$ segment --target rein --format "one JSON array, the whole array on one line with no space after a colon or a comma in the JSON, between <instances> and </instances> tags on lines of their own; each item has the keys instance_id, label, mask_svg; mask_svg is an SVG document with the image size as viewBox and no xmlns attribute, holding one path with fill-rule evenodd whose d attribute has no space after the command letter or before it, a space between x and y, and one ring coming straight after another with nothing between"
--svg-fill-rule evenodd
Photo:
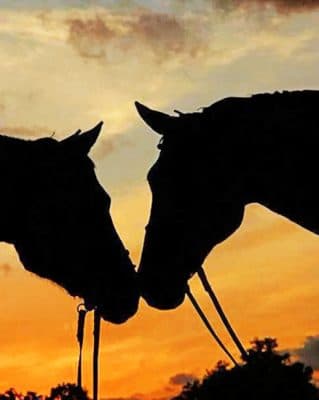
<instances>
[{"instance_id":1,"label":"rein","mask_svg":"<svg viewBox=\"0 0 319 400\"><path fill-rule=\"evenodd\" d=\"M234 364L234 365L238 366L238 364L232 355L228 350L219 337L208 320L205 314L199 305L197 301L191 291L189 287L190 286L187 286L186 293L196 311L200 317L206 327L217 343L223 351L224 351Z\"/></svg>"},{"instance_id":2,"label":"rein","mask_svg":"<svg viewBox=\"0 0 319 400\"><path fill-rule=\"evenodd\" d=\"M208 294L213 304L225 327L234 342L240 353L243 360L247 360L247 353L244 348L238 337L227 318L212 288L202 267L197 272L203 287ZM191 291L187 285L186 293L192 304L195 310L208 330L222 350L224 351L234 364L236 367L238 364L216 333L209 322L205 314L199 305Z\"/></svg>"},{"instance_id":3,"label":"rein","mask_svg":"<svg viewBox=\"0 0 319 400\"><path fill-rule=\"evenodd\" d=\"M93 360L93 400L98 400L98 359L99 355L100 335L100 326L101 318L99 313L95 308L94 313L94 326L93 335L94 339ZM84 335L85 319L87 311L83 303L82 303L77 306L78 317L77 334L77 338L79 345L79 353L77 373L77 386L82 389L82 352Z\"/></svg>"},{"instance_id":4,"label":"rein","mask_svg":"<svg viewBox=\"0 0 319 400\"><path fill-rule=\"evenodd\" d=\"M198 271L198 275L205 290L208 294L212 302L226 329L240 352L244 361L247 357L247 353L234 330L233 329L224 312L221 305L218 300L212 288L202 267Z\"/></svg>"},{"instance_id":5,"label":"rein","mask_svg":"<svg viewBox=\"0 0 319 400\"><path fill-rule=\"evenodd\" d=\"M77 386L82 389L82 353L84 334L85 316L86 318L87 311L84 307L84 304L79 304L77 307L78 317L77 334L77 338L79 345L79 356L78 360L77 379Z\"/></svg>"}]
</instances>

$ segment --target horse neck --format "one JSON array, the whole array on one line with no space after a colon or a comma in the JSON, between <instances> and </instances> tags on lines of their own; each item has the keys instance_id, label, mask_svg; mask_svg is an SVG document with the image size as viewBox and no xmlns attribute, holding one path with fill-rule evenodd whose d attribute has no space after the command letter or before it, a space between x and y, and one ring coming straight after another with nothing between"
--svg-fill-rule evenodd
<instances>
[{"instance_id":1,"label":"horse neck","mask_svg":"<svg viewBox=\"0 0 319 400\"><path fill-rule=\"evenodd\" d=\"M203 115L202 124L210 134L209 139L212 149L216 148L216 152L211 159L225 159L226 162L217 163L217 170L222 172L222 178L227 177L243 188L227 197L231 200L239 196L246 203L257 202L307 228L319 232L319 214L318 210L319 192L316 187L319 138L318 133L318 115L317 106L319 99L319 91L297 91L272 94L262 94L246 98L226 99L207 108ZM223 169L229 172L227 176Z\"/></svg>"},{"instance_id":2,"label":"horse neck","mask_svg":"<svg viewBox=\"0 0 319 400\"><path fill-rule=\"evenodd\" d=\"M214 134L207 136L203 144L203 152L197 160L200 166L202 161L207 174L204 183L205 186L207 181L211 183L211 191L213 199L219 200L219 196L228 203L237 203L237 205L245 206L247 204L256 201L257 194L254 176L251 172L251 162L248 158L249 149L246 136L239 133L239 135L231 130L227 131L223 129L219 138L214 138Z\"/></svg>"},{"instance_id":3,"label":"horse neck","mask_svg":"<svg viewBox=\"0 0 319 400\"><path fill-rule=\"evenodd\" d=\"M305 126L303 130L277 128L270 131L257 130L246 137L250 140L246 144L247 148L245 156L246 160L245 172L248 184L250 202L256 202L310 230L317 230L316 226L319 225L319 215L317 208L319 197L316 188L317 149L319 141L315 133Z\"/></svg>"}]
</instances>

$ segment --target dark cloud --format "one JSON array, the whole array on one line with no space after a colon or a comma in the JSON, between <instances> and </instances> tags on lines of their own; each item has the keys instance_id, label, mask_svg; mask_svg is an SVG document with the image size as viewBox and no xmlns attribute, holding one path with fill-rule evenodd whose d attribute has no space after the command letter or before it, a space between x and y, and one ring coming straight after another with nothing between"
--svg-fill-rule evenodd
<instances>
[{"instance_id":1,"label":"dark cloud","mask_svg":"<svg viewBox=\"0 0 319 400\"><path fill-rule=\"evenodd\" d=\"M69 41L73 47L77 50L82 57L95 58L104 58L106 55L106 46L116 35L114 31L107 26L104 20L101 17L97 16L93 19L88 19L84 20L79 18L66 20L69 27Z\"/></svg>"},{"instance_id":2,"label":"dark cloud","mask_svg":"<svg viewBox=\"0 0 319 400\"><path fill-rule=\"evenodd\" d=\"M187 373L179 373L169 378L169 384L173 385L184 386L186 383L191 382L192 382L198 379L195 375Z\"/></svg>"},{"instance_id":3,"label":"dark cloud","mask_svg":"<svg viewBox=\"0 0 319 400\"><path fill-rule=\"evenodd\" d=\"M146 12L139 15L135 20L130 23L131 34L134 35L139 42L144 44L155 52L160 56L174 54L187 53L191 55L196 55L198 47L202 47L202 43L197 39L196 41L196 33L190 34L189 29L184 21L176 16L170 14L151 12Z\"/></svg>"},{"instance_id":4,"label":"dark cloud","mask_svg":"<svg viewBox=\"0 0 319 400\"><path fill-rule=\"evenodd\" d=\"M314 369L319 369L319 335L315 335L317 336L308 336L305 341L303 347L290 350L290 351L292 355L296 355L305 365L310 366Z\"/></svg>"},{"instance_id":5,"label":"dark cloud","mask_svg":"<svg viewBox=\"0 0 319 400\"><path fill-rule=\"evenodd\" d=\"M14 268L10 265L6 263L2 264L0 264L0 273L4 275L5 276L7 276L13 269Z\"/></svg>"},{"instance_id":6,"label":"dark cloud","mask_svg":"<svg viewBox=\"0 0 319 400\"><path fill-rule=\"evenodd\" d=\"M87 58L108 59L117 58L120 52L123 58L128 56L128 51L142 47L142 50L147 51L158 59L165 61L165 57L172 55L181 55L193 57L199 55L205 49L204 42L199 34L200 28L200 22L195 19L186 21L183 17L172 14L153 11L149 9L143 10L136 9L135 11L129 14L122 14L116 17L116 25L111 28L110 23L111 15L103 14L96 15L96 17L87 19L83 18L69 19L66 21L68 28L68 41L81 56Z\"/></svg>"},{"instance_id":7,"label":"dark cloud","mask_svg":"<svg viewBox=\"0 0 319 400\"><path fill-rule=\"evenodd\" d=\"M118 7L116 11L109 9L105 12L100 11L93 17L83 16L66 20L68 31L68 40L79 55L85 58L93 58L105 61L124 60L135 55L146 54L153 56L157 62L165 62L175 56L179 56L191 59L204 55L211 46L213 26L213 15L218 15L218 10L227 15L233 11L242 10L248 15L256 16L256 11L272 9L281 14L286 14L309 11L319 8L319 0L204 0L198 1L203 6L196 11L196 1L172 0L166 4L171 4L171 11L160 12L150 8L141 8L127 0L122 4L131 3L131 8ZM40 14L39 18L47 25L48 14ZM261 11L258 15L264 15Z\"/></svg>"},{"instance_id":8,"label":"dark cloud","mask_svg":"<svg viewBox=\"0 0 319 400\"><path fill-rule=\"evenodd\" d=\"M299 12L305 12L314 10L319 8L319 0L214 0L209 0L214 7L228 11L237 8L244 8L248 10L253 7L257 7L261 9L272 7L279 13L284 14Z\"/></svg>"}]
</instances>

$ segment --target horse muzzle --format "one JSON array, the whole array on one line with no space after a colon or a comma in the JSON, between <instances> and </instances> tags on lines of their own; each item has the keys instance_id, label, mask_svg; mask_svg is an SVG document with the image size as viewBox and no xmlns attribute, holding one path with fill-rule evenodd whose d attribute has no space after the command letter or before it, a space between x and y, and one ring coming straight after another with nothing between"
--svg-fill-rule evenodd
<instances>
[{"instance_id":1,"label":"horse muzzle","mask_svg":"<svg viewBox=\"0 0 319 400\"><path fill-rule=\"evenodd\" d=\"M159 278L155 276L147 277L147 278L141 274L140 279L141 291L141 295L149 305L155 308L162 310L167 310L176 308L183 303L185 296L186 291L187 283L173 278Z\"/></svg>"}]
</instances>

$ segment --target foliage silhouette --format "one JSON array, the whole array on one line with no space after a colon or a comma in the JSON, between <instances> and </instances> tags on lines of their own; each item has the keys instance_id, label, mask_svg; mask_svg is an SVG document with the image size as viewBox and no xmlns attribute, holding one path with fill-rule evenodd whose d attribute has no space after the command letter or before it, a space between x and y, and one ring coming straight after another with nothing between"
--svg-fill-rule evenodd
<instances>
[{"instance_id":1,"label":"foliage silhouette","mask_svg":"<svg viewBox=\"0 0 319 400\"><path fill-rule=\"evenodd\" d=\"M104 319L116 323L122 323L137 312L139 293L134 267L113 225L109 210L111 200L99 183L94 172L94 164L87 155L97 139L101 129L102 122L91 130L83 133L79 131L61 141L49 138L28 141L4 136L0 136L0 157L2 193L0 204L1 227L0 240L14 245L25 268L41 277L48 279L65 288L70 295L84 298L87 308L92 308L96 306Z\"/></svg>"},{"instance_id":2,"label":"foliage silhouette","mask_svg":"<svg viewBox=\"0 0 319 400\"><path fill-rule=\"evenodd\" d=\"M319 91L304 90L269 94L257 94L247 98L233 97L220 100L200 112L186 113L177 112L179 116L171 116L148 108L136 102L137 111L145 122L155 131L161 135L159 157L148 173L148 179L152 193L152 204L138 274L140 279L142 295L149 305L161 309L172 309L181 304L185 297L187 281L202 265L209 252L219 243L228 238L241 225L246 204L258 203L315 233L319 233L319 214L318 210L319 194L317 181L319 139L318 132L319 121L318 114Z\"/></svg>"},{"instance_id":3,"label":"foliage silhouette","mask_svg":"<svg viewBox=\"0 0 319 400\"><path fill-rule=\"evenodd\" d=\"M51 389L50 400L58 399L61 400L88 400L89 398L86 390L81 388L75 384L71 383L64 383L56 387Z\"/></svg>"},{"instance_id":4,"label":"foliage silhouette","mask_svg":"<svg viewBox=\"0 0 319 400\"><path fill-rule=\"evenodd\" d=\"M281 354L276 351L277 343L275 339L271 338L266 338L262 340L256 339L252 342L252 348L248 349L248 357L240 366L236 366L230 369L227 363L219 361L214 370L208 372L201 382L197 381L185 385L181 393L172 400L227 400L240 398L248 400L267 400L271 399L280 400L319 400L319 389L311 382L313 371L311 367L306 366L300 362L291 362L289 353Z\"/></svg>"},{"instance_id":5,"label":"foliage silhouette","mask_svg":"<svg viewBox=\"0 0 319 400\"><path fill-rule=\"evenodd\" d=\"M89 400L88 394L86 390L81 388L73 383L62 383L51 389L49 396L40 395L33 391L28 391L25 395L16 391L14 388L11 388L2 394L0 392L0 400Z\"/></svg>"}]
</instances>

